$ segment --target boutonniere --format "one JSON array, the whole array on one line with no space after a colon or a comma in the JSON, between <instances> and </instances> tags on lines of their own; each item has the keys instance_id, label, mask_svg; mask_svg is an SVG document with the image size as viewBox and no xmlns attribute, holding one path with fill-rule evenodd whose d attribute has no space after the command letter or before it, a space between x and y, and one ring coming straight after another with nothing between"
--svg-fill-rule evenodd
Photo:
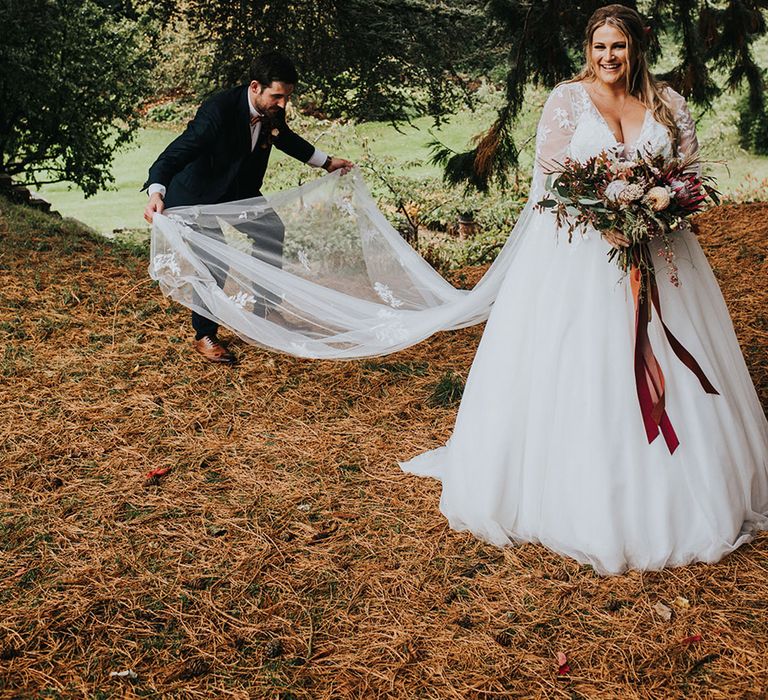
<instances>
[{"instance_id":1,"label":"boutonniere","mask_svg":"<svg viewBox=\"0 0 768 700\"><path fill-rule=\"evenodd\" d=\"M285 118L284 113L280 113L273 116L266 117L263 121L260 142L261 148L265 149L272 145L275 139L279 138L282 128L285 123Z\"/></svg>"},{"instance_id":2,"label":"boutonniere","mask_svg":"<svg viewBox=\"0 0 768 700\"><path fill-rule=\"evenodd\" d=\"M271 146L276 138L278 138L280 134L280 128L266 124L265 124L260 139L260 148L265 149Z\"/></svg>"}]
</instances>

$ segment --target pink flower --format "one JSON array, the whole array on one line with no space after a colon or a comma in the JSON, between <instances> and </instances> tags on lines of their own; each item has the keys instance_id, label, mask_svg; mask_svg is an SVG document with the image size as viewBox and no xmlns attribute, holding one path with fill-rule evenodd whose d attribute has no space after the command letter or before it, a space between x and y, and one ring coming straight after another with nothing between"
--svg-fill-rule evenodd
<instances>
[{"instance_id":1,"label":"pink flower","mask_svg":"<svg viewBox=\"0 0 768 700\"><path fill-rule=\"evenodd\" d=\"M623 191L627 186L626 182L622 180L614 180L609 183L604 192L605 199L615 202L619 200Z\"/></svg>"},{"instance_id":2,"label":"pink flower","mask_svg":"<svg viewBox=\"0 0 768 700\"><path fill-rule=\"evenodd\" d=\"M635 162L624 160L612 160L608 167L609 171L617 178L627 181L631 179L634 173Z\"/></svg>"},{"instance_id":3,"label":"pink flower","mask_svg":"<svg viewBox=\"0 0 768 700\"><path fill-rule=\"evenodd\" d=\"M705 193L702 190L702 182L693 174L681 175L680 178L671 180L670 185L673 191L677 204L682 208L690 213L698 211L706 197Z\"/></svg>"}]
</instances>

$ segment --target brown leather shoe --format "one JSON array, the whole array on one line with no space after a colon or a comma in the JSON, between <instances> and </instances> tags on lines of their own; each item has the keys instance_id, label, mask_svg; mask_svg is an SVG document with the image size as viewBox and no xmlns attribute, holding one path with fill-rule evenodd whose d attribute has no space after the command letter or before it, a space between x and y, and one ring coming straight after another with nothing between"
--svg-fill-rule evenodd
<instances>
[{"instance_id":1,"label":"brown leather shoe","mask_svg":"<svg viewBox=\"0 0 768 700\"><path fill-rule=\"evenodd\" d=\"M193 347L199 353L208 361L217 363L232 364L236 364L236 357L231 353L227 349L215 336L205 336L200 339L193 341Z\"/></svg>"}]
</instances>

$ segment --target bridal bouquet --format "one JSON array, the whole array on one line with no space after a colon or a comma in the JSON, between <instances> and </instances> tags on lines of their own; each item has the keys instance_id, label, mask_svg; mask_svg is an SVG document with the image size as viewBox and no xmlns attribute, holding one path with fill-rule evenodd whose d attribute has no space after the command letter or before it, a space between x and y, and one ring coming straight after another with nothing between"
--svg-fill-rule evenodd
<instances>
[{"instance_id":1,"label":"bridal bouquet","mask_svg":"<svg viewBox=\"0 0 768 700\"><path fill-rule=\"evenodd\" d=\"M708 197L716 203L720 202L711 177L700 177L694 173L695 159L666 159L662 156L640 156L634 160L622 160L611 153L603 152L585 162L569 159L551 169L546 182L547 195L535 206L554 211L559 226L567 226L570 241L575 230L591 225L599 231L616 230L628 238L629 246L620 249L612 248L608 259L616 259L620 268L626 273L634 263L646 267L647 244L654 239L662 243L660 253L668 263L672 284L678 283L671 243L674 233L687 225L685 219L701 209Z\"/></svg>"},{"instance_id":2,"label":"bridal bouquet","mask_svg":"<svg viewBox=\"0 0 768 700\"><path fill-rule=\"evenodd\" d=\"M680 343L664 322L649 243L655 240L661 243L660 254L667 261L671 284L679 285L672 247L674 233L687 226L686 218L701 209L708 197L718 204L718 194L709 177L699 177L695 171L696 159L667 159L662 156L640 156L634 160L622 160L612 153L602 153L584 162L568 159L550 170L546 183L547 195L535 205L542 210L553 210L559 226L567 226L570 241L575 230L591 225L599 231L617 230L629 241L627 247L610 249L609 260L616 259L621 269L628 274L634 301L635 321L634 373L639 404L649 444L661 433L670 451L674 452L679 442L666 411L664 375L652 348L648 328L654 308L673 353L697 377L706 394L718 393L690 352Z\"/></svg>"}]
</instances>

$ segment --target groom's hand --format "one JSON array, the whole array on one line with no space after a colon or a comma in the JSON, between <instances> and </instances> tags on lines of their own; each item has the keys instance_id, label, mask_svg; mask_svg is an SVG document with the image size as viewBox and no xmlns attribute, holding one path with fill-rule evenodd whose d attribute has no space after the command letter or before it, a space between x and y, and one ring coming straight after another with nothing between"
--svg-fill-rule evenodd
<instances>
[{"instance_id":1,"label":"groom's hand","mask_svg":"<svg viewBox=\"0 0 768 700\"><path fill-rule=\"evenodd\" d=\"M162 196L158 191L150 196L144 211L144 217L147 222L151 224L155 213L162 213L164 209L164 202Z\"/></svg>"},{"instance_id":2,"label":"groom's hand","mask_svg":"<svg viewBox=\"0 0 768 700\"><path fill-rule=\"evenodd\" d=\"M353 168L355 164L348 160L336 157L330 157L328 164L324 166L328 173L330 173L340 169L342 170L342 174L346 174Z\"/></svg>"}]
</instances>

